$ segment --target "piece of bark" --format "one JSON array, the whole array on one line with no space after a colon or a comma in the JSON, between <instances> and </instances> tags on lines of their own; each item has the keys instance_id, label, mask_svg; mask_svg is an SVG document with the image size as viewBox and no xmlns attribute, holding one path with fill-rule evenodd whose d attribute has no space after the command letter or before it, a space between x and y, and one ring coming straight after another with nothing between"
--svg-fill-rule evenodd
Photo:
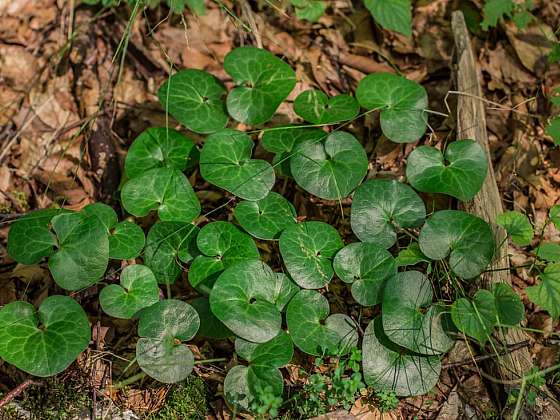
<instances>
[{"instance_id":1,"label":"piece of bark","mask_svg":"<svg viewBox=\"0 0 560 420\"><path fill-rule=\"evenodd\" d=\"M455 44L455 80L458 93L457 104L457 138L474 139L485 149L488 157L488 173L480 191L473 200L464 204L465 210L485 220L492 226L497 244L495 257L487 272L482 275L480 286L488 289L492 284L502 282L511 285L507 244L507 236L505 230L496 224L496 217L503 212L501 196L497 186L490 153L486 128L485 106L480 82L481 76L471 45L468 31L462 11L455 11L452 16L452 27ZM501 357L494 362L497 374L504 380L517 380L523 377L533 365L529 350L525 348ZM555 401L549 401L545 403L541 400L535 409L539 412L538 417L544 419L560 419L560 408ZM530 339L527 333L519 329L508 328L502 338L507 346L511 346Z\"/></svg>"}]
</instances>

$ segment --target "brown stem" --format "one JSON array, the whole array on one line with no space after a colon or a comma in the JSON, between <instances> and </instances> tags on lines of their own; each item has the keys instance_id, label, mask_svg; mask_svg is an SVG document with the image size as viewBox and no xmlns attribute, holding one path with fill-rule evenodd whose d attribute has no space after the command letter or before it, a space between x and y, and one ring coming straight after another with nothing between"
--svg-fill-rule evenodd
<instances>
[{"instance_id":1,"label":"brown stem","mask_svg":"<svg viewBox=\"0 0 560 420\"><path fill-rule=\"evenodd\" d=\"M42 383L31 379L28 379L22 383L12 390L7 393L0 401L0 408L8 404L15 398L18 396L25 390L32 385L38 385Z\"/></svg>"}]
</instances>

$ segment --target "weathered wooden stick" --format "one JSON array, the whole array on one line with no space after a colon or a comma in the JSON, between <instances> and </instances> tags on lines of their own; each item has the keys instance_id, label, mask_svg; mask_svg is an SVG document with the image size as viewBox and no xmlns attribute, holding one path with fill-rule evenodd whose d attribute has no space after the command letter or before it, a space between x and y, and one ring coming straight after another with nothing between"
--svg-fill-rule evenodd
<instances>
[{"instance_id":1,"label":"weathered wooden stick","mask_svg":"<svg viewBox=\"0 0 560 420\"><path fill-rule=\"evenodd\" d=\"M482 188L472 201L464 204L465 210L482 218L492 226L498 246L494 260L490 267L490 271L481 276L481 286L489 288L491 284L501 282L511 284L506 232L496 224L496 217L503 212L501 197L497 186L488 143L484 103L482 99L482 91L480 81L480 74L475 57L472 50L468 31L462 11L455 11L452 17L452 27L456 53L455 68L456 84L458 93L457 112L457 138L474 139L487 151L488 161L488 174ZM527 347L492 360L497 363L497 371L502 378L507 380L518 379L524 376L532 366L531 356ZM557 403L550 401L545 403L541 400L538 408L539 418L560 420L560 408ZM519 329L509 328L505 333L503 339L509 347L530 339L526 333Z\"/></svg>"}]
</instances>

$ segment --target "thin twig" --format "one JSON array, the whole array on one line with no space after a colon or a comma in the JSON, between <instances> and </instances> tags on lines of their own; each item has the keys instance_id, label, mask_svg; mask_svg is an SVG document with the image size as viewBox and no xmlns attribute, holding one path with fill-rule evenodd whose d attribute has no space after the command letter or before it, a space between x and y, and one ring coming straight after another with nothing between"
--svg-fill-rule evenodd
<instances>
[{"instance_id":1,"label":"thin twig","mask_svg":"<svg viewBox=\"0 0 560 420\"><path fill-rule=\"evenodd\" d=\"M12 390L7 393L0 401L0 408L5 406L11 402L15 398L21 394L24 390L33 385L40 385L41 383L32 379L28 379L22 383Z\"/></svg>"}]
</instances>

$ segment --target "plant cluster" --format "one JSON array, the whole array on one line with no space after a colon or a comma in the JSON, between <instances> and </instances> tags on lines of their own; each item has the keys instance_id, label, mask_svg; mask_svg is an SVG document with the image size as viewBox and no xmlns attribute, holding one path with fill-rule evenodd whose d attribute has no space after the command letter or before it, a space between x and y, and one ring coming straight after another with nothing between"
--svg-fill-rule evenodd
<instances>
[{"instance_id":1,"label":"plant cluster","mask_svg":"<svg viewBox=\"0 0 560 420\"><path fill-rule=\"evenodd\" d=\"M474 198L487 175L487 156L475 140L452 141L443 151L431 146L416 147L409 156L406 171L407 183L379 178L365 180L369 162L361 142L343 128L363 111L378 113L383 134L395 143L412 143L423 137L427 126L428 95L421 85L398 75L383 73L368 74L358 85L355 98L347 94L330 97L316 90L304 91L294 101L295 112L310 124L260 129L262 147L274 155L273 163L253 157L254 138L247 132L226 128L231 118L250 127L268 122L296 84L295 72L287 63L265 50L244 46L228 53L223 66L236 84L229 92L215 76L201 70L187 69L171 75L157 94L166 111L190 131L207 135L200 152L191 139L168 127L151 127L137 137L126 156L120 199L128 217L120 222L114 209L98 202L78 211L47 209L30 213L11 224L7 249L12 258L23 264L35 264L45 259L59 290L80 291L105 281L107 269L118 260L136 260L121 271L118 284L105 285L99 294L100 308L111 317L138 320L136 362L147 375L166 384L185 380L193 369L194 356L186 343L196 335L217 339L234 338L236 354L245 361L228 370L224 383L224 397L237 411L277 410L283 394L284 381L280 370L291 361L295 350L317 357L352 355L335 373L328 396L347 404L364 382L375 389L402 397L427 393L438 381L442 357L452 346L458 331L484 344L495 328L518 324L525 314L518 296L504 283L449 304L434 298L434 285L443 282L458 290L485 271L493 257L496 245L491 227L484 220L460 210L440 210L428 215L420 192L445 194L463 201ZM35 376L50 376L65 370L88 345L91 331L85 311L72 297L57 295L46 298L37 310L30 304L19 300L0 309L0 358ZM277 177L292 177L301 189L324 200L340 200L353 194L350 227L359 241L345 245L336 228L320 220L299 221L294 205L273 189ZM348 285L358 305L380 306L382 313L369 322L362 337L360 325L347 314L331 313L329 303L322 291L336 276ZM206 182L230 193L236 223L201 217L201 204L186 174L196 168ZM558 318L559 263L545 268L540 284L528 289L529 297ZM189 284L201 294L189 303L161 295L159 286L173 284L185 270ZM276 241L285 271L277 272L261 260L256 241ZM500 221L516 240L526 241L525 228L516 215L507 214ZM146 233L133 220L155 213L159 219ZM410 243L396 258L393 254L407 238ZM341 380L347 367L353 372L348 383ZM356 348L361 348L361 370L357 357ZM543 244L539 255L551 253Z\"/></svg>"}]
</instances>

